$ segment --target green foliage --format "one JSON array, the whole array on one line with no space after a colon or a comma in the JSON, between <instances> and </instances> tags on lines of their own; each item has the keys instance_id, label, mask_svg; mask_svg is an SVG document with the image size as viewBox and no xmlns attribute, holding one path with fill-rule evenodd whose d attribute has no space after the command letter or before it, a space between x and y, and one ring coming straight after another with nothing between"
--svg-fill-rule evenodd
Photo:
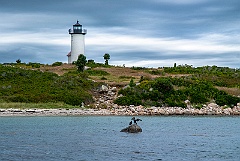
<instances>
[{"instance_id":1,"label":"green foliage","mask_svg":"<svg viewBox=\"0 0 240 161\"><path fill-rule=\"evenodd\" d=\"M217 104L221 106L227 105L231 107L232 107L238 103L240 102L240 98L229 95L228 95L225 93L221 94L223 95L217 95L215 98Z\"/></svg>"},{"instance_id":2,"label":"green foliage","mask_svg":"<svg viewBox=\"0 0 240 161\"><path fill-rule=\"evenodd\" d=\"M160 70L150 70L148 71L150 74L157 75L165 75L164 71Z\"/></svg>"},{"instance_id":3,"label":"green foliage","mask_svg":"<svg viewBox=\"0 0 240 161\"><path fill-rule=\"evenodd\" d=\"M121 97L115 100L114 103L121 105L137 105L135 106L140 105L142 104L141 99L134 95L131 95L127 96Z\"/></svg>"},{"instance_id":4,"label":"green foliage","mask_svg":"<svg viewBox=\"0 0 240 161\"><path fill-rule=\"evenodd\" d=\"M136 84L134 82L133 77L130 81L129 86L132 87L136 86Z\"/></svg>"},{"instance_id":5,"label":"green foliage","mask_svg":"<svg viewBox=\"0 0 240 161\"><path fill-rule=\"evenodd\" d=\"M54 67L55 66L60 66L64 63L60 62L55 62L51 65Z\"/></svg>"},{"instance_id":6,"label":"green foliage","mask_svg":"<svg viewBox=\"0 0 240 161\"><path fill-rule=\"evenodd\" d=\"M91 59L86 62L89 64L94 64L95 63L94 60Z\"/></svg>"},{"instance_id":7,"label":"green foliage","mask_svg":"<svg viewBox=\"0 0 240 161\"><path fill-rule=\"evenodd\" d=\"M173 92L174 88L173 90L173 86L170 80L171 79L165 78L160 78L156 79L152 85L152 87L162 93L168 94L172 92Z\"/></svg>"},{"instance_id":8,"label":"green foliage","mask_svg":"<svg viewBox=\"0 0 240 161\"><path fill-rule=\"evenodd\" d=\"M192 104L196 104L198 105L206 103L211 100L215 100L217 104L222 105L220 106L226 105L231 106L235 105L240 102L240 98L228 95L226 92L220 91L214 87L212 83L207 81L201 81L197 79L193 79L187 78L181 77L183 78L158 78L154 80L145 80L141 81L140 85L127 88L121 90L118 92L124 96L119 98L114 102L121 105L137 105L139 104L147 106L171 106L186 107L185 100L189 99ZM178 90L173 89L177 87Z\"/></svg>"},{"instance_id":9,"label":"green foliage","mask_svg":"<svg viewBox=\"0 0 240 161\"><path fill-rule=\"evenodd\" d=\"M90 62L89 62L85 65L92 68L102 67L107 68L111 67L111 66L100 63Z\"/></svg>"},{"instance_id":10,"label":"green foliage","mask_svg":"<svg viewBox=\"0 0 240 161\"><path fill-rule=\"evenodd\" d=\"M89 92L94 86L93 82L85 78L88 76L84 73L78 73L70 72L61 76L59 76L56 74L48 72L42 72L34 70L24 70L24 69L7 66L0 65L0 99L6 102L16 102L35 103L58 102L63 102L67 104L74 105L81 105L82 102L88 103L93 101L91 94Z\"/></svg>"},{"instance_id":11,"label":"green foliage","mask_svg":"<svg viewBox=\"0 0 240 161\"><path fill-rule=\"evenodd\" d=\"M103 76L102 78L101 76L101 80L107 80L107 78Z\"/></svg>"},{"instance_id":12,"label":"green foliage","mask_svg":"<svg viewBox=\"0 0 240 161\"><path fill-rule=\"evenodd\" d=\"M53 102L41 103L30 103L14 102L8 102L0 101L0 107L3 108L7 109L11 108L26 109L34 108L35 109L54 109L65 108L69 109L76 108L76 106L71 106L73 105L66 104L62 102L58 102L54 103Z\"/></svg>"},{"instance_id":13,"label":"green foliage","mask_svg":"<svg viewBox=\"0 0 240 161\"><path fill-rule=\"evenodd\" d=\"M35 63L29 62L29 63L25 65L30 66L34 68L40 68L41 64L39 63Z\"/></svg>"},{"instance_id":14,"label":"green foliage","mask_svg":"<svg viewBox=\"0 0 240 161\"><path fill-rule=\"evenodd\" d=\"M192 74L191 77L193 77L195 79L201 80L208 81L213 83L213 85L224 87L240 87L240 69L232 69L227 67L207 66L201 67L197 67L195 68L189 65L179 65L181 66L173 67L165 67L164 70L165 73L178 74Z\"/></svg>"},{"instance_id":15,"label":"green foliage","mask_svg":"<svg viewBox=\"0 0 240 161\"><path fill-rule=\"evenodd\" d=\"M133 67L135 66L131 67L131 69L136 70L145 70L147 68L143 67Z\"/></svg>"},{"instance_id":16,"label":"green foliage","mask_svg":"<svg viewBox=\"0 0 240 161\"><path fill-rule=\"evenodd\" d=\"M104 57L105 61L105 65L109 65L108 62L108 61L110 58L110 54L106 53L105 53L103 57Z\"/></svg>"},{"instance_id":17,"label":"green foliage","mask_svg":"<svg viewBox=\"0 0 240 161\"><path fill-rule=\"evenodd\" d=\"M109 75L109 73L105 71L101 70L92 70L88 69L90 70L86 70L87 73L92 76L105 76Z\"/></svg>"},{"instance_id":18,"label":"green foliage","mask_svg":"<svg viewBox=\"0 0 240 161\"><path fill-rule=\"evenodd\" d=\"M76 60L75 64L77 67L79 72L83 72L85 66L87 61L85 56L82 54L81 53L78 57L77 62Z\"/></svg>"},{"instance_id":19,"label":"green foliage","mask_svg":"<svg viewBox=\"0 0 240 161\"><path fill-rule=\"evenodd\" d=\"M16 59L16 63L19 63L17 64L21 63L21 61L19 58L17 61Z\"/></svg>"}]
</instances>

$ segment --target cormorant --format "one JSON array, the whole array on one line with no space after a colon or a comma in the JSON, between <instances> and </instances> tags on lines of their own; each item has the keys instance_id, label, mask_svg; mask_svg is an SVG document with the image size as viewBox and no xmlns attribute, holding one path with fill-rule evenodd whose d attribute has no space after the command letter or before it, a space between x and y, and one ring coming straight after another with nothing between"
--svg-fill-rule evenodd
<instances>
[{"instance_id":1,"label":"cormorant","mask_svg":"<svg viewBox=\"0 0 240 161\"><path fill-rule=\"evenodd\" d=\"M132 125L132 121L128 124L131 125Z\"/></svg>"},{"instance_id":2,"label":"cormorant","mask_svg":"<svg viewBox=\"0 0 240 161\"><path fill-rule=\"evenodd\" d=\"M136 120L134 116L131 120L132 120L133 120L136 125L137 123L137 121L142 121L141 119L137 118ZM133 121L131 121L131 122L132 122Z\"/></svg>"}]
</instances>

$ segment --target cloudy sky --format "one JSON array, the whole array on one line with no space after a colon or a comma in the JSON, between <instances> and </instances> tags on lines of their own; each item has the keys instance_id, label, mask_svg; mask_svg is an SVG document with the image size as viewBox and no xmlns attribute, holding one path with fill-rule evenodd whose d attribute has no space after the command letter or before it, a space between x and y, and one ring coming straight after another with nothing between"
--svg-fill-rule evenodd
<instances>
[{"instance_id":1,"label":"cloudy sky","mask_svg":"<svg viewBox=\"0 0 240 161\"><path fill-rule=\"evenodd\" d=\"M152 67L173 66L174 62L178 65L187 64L195 66L199 66L214 65L235 68L240 68L240 0L75 0L71 1L67 0L0 0L0 63L13 62L20 58L24 62L38 62L46 64L51 64L58 61L67 62L67 54L70 50L70 36L67 31L78 20L88 32L85 37L86 45L86 54L87 59L92 59L96 62L104 62L103 57L104 53L109 53L111 57L109 63L113 65L118 65Z\"/></svg>"}]
</instances>

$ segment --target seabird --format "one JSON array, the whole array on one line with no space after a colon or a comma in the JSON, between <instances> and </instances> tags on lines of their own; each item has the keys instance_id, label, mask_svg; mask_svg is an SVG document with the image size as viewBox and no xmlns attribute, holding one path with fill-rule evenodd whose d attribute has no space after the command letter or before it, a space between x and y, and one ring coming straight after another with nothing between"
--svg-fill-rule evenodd
<instances>
[{"instance_id":1,"label":"seabird","mask_svg":"<svg viewBox=\"0 0 240 161\"><path fill-rule=\"evenodd\" d=\"M128 124L131 125L132 125L132 121Z\"/></svg>"},{"instance_id":2,"label":"seabird","mask_svg":"<svg viewBox=\"0 0 240 161\"><path fill-rule=\"evenodd\" d=\"M136 120L135 117L134 117L130 120L133 120L136 125L137 123L137 121L142 121L142 120L138 118Z\"/></svg>"}]
</instances>

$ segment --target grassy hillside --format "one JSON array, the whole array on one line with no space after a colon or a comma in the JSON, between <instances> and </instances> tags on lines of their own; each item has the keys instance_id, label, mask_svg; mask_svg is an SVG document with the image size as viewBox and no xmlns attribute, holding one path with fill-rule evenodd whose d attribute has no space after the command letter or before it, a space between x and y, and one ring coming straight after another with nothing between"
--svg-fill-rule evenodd
<instances>
[{"instance_id":1,"label":"grassy hillside","mask_svg":"<svg viewBox=\"0 0 240 161\"><path fill-rule=\"evenodd\" d=\"M214 101L220 105L225 105L232 106L239 102L240 91L240 70L223 67L209 66L196 68L186 65L174 67L167 67L155 69L136 67L129 68L123 67L106 66L102 64L96 64L94 63L88 64L89 69L82 73L78 73L75 66L61 63L54 63L58 65L45 65L37 63L22 64L13 63L15 64L0 65L0 102L12 102L35 103L63 102L64 104L80 106L83 101L86 104L93 103L92 93L92 89L96 88L100 83L104 83L115 86L122 87L130 84L130 87L119 91L123 96L118 99L114 102L120 105L129 105L133 104L137 105L154 106L180 106L185 107L184 101L188 99L197 106L205 103ZM62 107L64 105L60 103ZM140 84L135 84L140 82Z\"/></svg>"},{"instance_id":2,"label":"grassy hillside","mask_svg":"<svg viewBox=\"0 0 240 161\"><path fill-rule=\"evenodd\" d=\"M87 80L85 75L77 73L73 74L65 74L61 76L51 72L44 72L37 70L33 69L23 69L19 67L15 67L11 65L0 65L0 100L7 102L24 102L28 103L32 102L36 103L55 102L63 102L67 104L74 105L79 105L83 102L88 103L93 101L90 91L94 85L92 81Z\"/></svg>"},{"instance_id":3,"label":"grassy hillside","mask_svg":"<svg viewBox=\"0 0 240 161\"><path fill-rule=\"evenodd\" d=\"M120 90L119 93L124 96L119 98L114 102L122 105L128 105L132 104L136 105L155 106L179 106L184 107L187 105L183 102L186 100L190 100L190 102L196 106L201 107L201 105L210 102L215 102L220 106L227 105L228 107L232 107L237 104L240 100L239 95L240 97L240 69L235 69L225 68L213 66L214 67L201 67L195 68L191 66L185 65L184 66L172 67L167 67L159 69L155 69L149 70L150 69L133 68L136 70L144 70L149 73L155 74L159 78L151 79L142 77L140 85L136 86L132 83L132 87Z\"/></svg>"}]
</instances>

